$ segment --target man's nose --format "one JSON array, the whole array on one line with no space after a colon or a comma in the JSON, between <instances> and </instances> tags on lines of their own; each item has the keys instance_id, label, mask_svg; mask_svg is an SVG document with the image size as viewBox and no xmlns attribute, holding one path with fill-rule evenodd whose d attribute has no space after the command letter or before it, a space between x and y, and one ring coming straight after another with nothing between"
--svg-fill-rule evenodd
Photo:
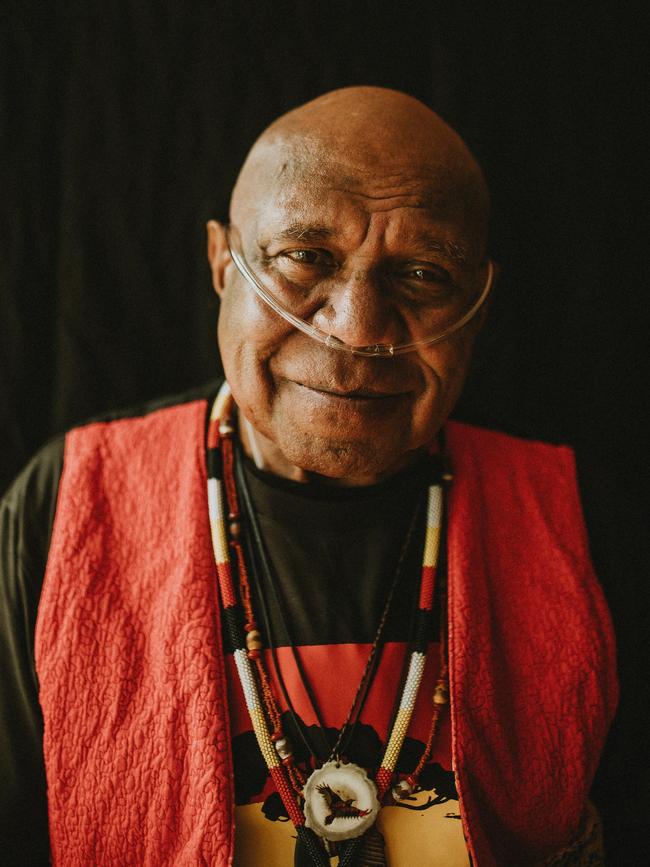
<instances>
[{"instance_id":1,"label":"man's nose","mask_svg":"<svg viewBox=\"0 0 650 867\"><path fill-rule=\"evenodd\" d=\"M403 322L395 310L386 287L378 277L371 272L364 270L356 270L346 275L342 275L312 319L313 325L351 346L365 346L378 343L385 344L396 343L405 339Z\"/></svg>"}]
</instances>

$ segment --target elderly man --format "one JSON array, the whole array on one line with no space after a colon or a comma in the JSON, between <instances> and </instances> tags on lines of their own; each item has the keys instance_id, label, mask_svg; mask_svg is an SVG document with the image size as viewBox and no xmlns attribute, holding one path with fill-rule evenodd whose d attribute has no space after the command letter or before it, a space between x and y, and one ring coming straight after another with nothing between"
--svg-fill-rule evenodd
<instances>
[{"instance_id":1,"label":"elderly man","mask_svg":"<svg viewBox=\"0 0 650 867\"><path fill-rule=\"evenodd\" d=\"M486 252L488 196L481 169L458 136L424 105L403 94L375 88L351 88L330 93L277 120L256 142L235 185L229 225L208 224L208 255L215 289L220 296L219 339L226 381L208 389L77 428L42 452L15 484L3 504L3 795L15 809L3 846L11 864L52 861L60 865L382 865L416 867L603 863L598 818L588 793L617 700L613 640L607 608L590 564L570 450L446 421L459 395L495 274Z\"/></svg>"}]
</instances>

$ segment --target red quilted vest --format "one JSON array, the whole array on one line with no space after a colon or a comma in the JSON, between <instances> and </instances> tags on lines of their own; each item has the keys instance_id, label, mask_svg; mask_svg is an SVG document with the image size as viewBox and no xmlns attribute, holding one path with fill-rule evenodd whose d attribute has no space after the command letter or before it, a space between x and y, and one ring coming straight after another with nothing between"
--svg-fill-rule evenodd
<instances>
[{"instance_id":1,"label":"red quilted vest","mask_svg":"<svg viewBox=\"0 0 650 867\"><path fill-rule=\"evenodd\" d=\"M92 424L69 432L49 557L37 620L36 659L44 721L44 742L53 864L69 867L229 866L233 856L234 801L225 672L205 488L204 440L205 400L167 408L139 418ZM571 842L579 830L586 799L617 696L613 633L606 605L590 565L571 451L449 422L446 439L456 473L449 500L449 607L453 758L468 846L476 867L503 867L533 864Z\"/></svg>"}]
</instances>

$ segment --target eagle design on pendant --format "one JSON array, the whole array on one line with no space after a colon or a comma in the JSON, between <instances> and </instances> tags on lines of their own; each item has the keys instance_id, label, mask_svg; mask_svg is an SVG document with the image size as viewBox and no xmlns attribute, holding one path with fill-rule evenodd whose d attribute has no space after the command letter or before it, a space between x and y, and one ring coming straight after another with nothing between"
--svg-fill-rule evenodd
<instances>
[{"instance_id":1,"label":"eagle design on pendant","mask_svg":"<svg viewBox=\"0 0 650 867\"><path fill-rule=\"evenodd\" d=\"M304 801L305 825L321 837L334 842L359 837L374 823L380 807L374 782L368 778L366 771L353 763L345 763L338 761L329 761L312 773L305 785L303 793Z\"/></svg>"},{"instance_id":2,"label":"eagle design on pendant","mask_svg":"<svg viewBox=\"0 0 650 867\"><path fill-rule=\"evenodd\" d=\"M325 824L330 825L337 818L360 818L368 815L371 810L361 810L353 806L352 807L355 797L344 799L340 796L326 784L317 785L317 790L325 799L330 809L330 814L325 817Z\"/></svg>"}]
</instances>

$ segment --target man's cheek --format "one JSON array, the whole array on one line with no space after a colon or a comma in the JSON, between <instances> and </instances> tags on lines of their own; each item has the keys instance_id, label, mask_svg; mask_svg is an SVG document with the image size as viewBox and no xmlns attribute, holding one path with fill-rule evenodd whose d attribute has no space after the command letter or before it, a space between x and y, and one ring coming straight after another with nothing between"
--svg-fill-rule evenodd
<instances>
[{"instance_id":1,"label":"man's cheek","mask_svg":"<svg viewBox=\"0 0 650 867\"><path fill-rule=\"evenodd\" d=\"M222 295L219 318L219 338L228 344L244 342L258 343L273 330L273 313L257 297L253 291L247 291L245 287L233 285L228 287Z\"/></svg>"}]
</instances>

